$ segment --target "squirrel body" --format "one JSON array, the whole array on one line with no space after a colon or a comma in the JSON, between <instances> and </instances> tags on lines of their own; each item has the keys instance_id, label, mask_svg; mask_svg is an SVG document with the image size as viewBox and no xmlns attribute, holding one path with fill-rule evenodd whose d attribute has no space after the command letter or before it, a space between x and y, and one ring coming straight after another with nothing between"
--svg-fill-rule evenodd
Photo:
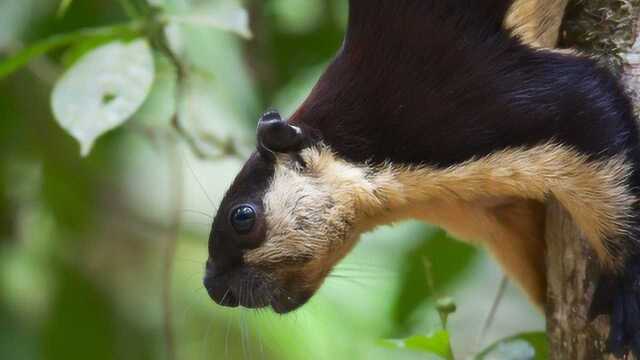
<instances>
[{"instance_id":1,"label":"squirrel body","mask_svg":"<svg viewBox=\"0 0 640 360\"><path fill-rule=\"evenodd\" d=\"M317 290L334 265L346 255L362 234L384 224L414 218L438 225L460 238L487 246L508 273L539 307L544 305L546 287L544 255L544 202L552 196L566 209L595 252L604 271L595 311L618 315L612 326L610 350L619 355L630 349L640 354L640 296L636 284L640 276L639 245L640 149L638 131L631 104L618 80L590 58L550 49L555 45L566 0L350 0L350 18L343 46L300 108L286 121L276 112L265 113L258 123L258 147L227 192L213 224L205 285L214 301L226 306L271 307L282 314L302 306Z\"/></svg>"}]
</instances>

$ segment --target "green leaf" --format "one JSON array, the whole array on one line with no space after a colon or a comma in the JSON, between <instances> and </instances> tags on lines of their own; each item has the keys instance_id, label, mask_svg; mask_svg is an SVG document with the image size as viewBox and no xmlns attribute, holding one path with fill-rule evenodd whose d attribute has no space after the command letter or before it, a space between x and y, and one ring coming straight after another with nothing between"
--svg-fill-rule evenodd
<instances>
[{"instance_id":1,"label":"green leaf","mask_svg":"<svg viewBox=\"0 0 640 360\"><path fill-rule=\"evenodd\" d=\"M531 332L520 334L498 341L487 348L474 359L478 360L547 360L549 356L548 339L546 333L542 332Z\"/></svg>"},{"instance_id":2,"label":"green leaf","mask_svg":"<svg viewBox=\"0 0 640 360\"><path fill-rule=\"evenodd\" d=\"M154 76L154 64L151 48L145 40L140 39L129 43L113 42L95 49L66 72L54 88L51 101L55 118L62 127L80 142L82 156L88 155L95 140L104 133L122 124L132 116L144 102L151 88Z\"/></svg>"},{"instance_id":3,"label":"green leaf","mask_svg":"<svg viewBox=\"0 0 640 360\"><path fill-rule=\"evenodd\" d=\"M406 339L389 339L380 341L381 346L391 349L406 349L424 353L436 355L444 359L453 359L453 355L451 349L448 331L440 330L424 335L418 335L410 337Z\"/></svg>"},{"instance_id":4,"label":"green leaf","mask_svg":"<svg viewBox=\"0 0 640 360\"><path fill-rule=\"evenodd\" d=\"M27 64L33 59L53 50L93 38L102 38L107 37L114 38L129 38L142 33L142 24L137 22L133 22L127 24L96 28L83 29L65 34L54 35L23 49L14 55L5 60L0 63L0 80L11 74Z\"/></svg>"},{"instance_id":5,"label":"green leaf","mask_svg":"<svg viewBox=\"0 0 640 360\"><path fill-rule=\"evenodd\" d=\"M204 6L199 6L189 13L172 15L168 16L168 20L174 24L183 24L195 26L206 27L232 32L246 38L251 38L252 34L249 25L249 17L247 12L244 8L232 1L223 1Z\"/></svg>"},{"instance_id":6,"label":"green leaf","mask_svg":"<svg viewBox=\"0 0 640 360\"><path fill-rule=\"evenodd\" d=\"M98 36L77 42L70 46L62 55L61 62L65 69L69 68L84 56L96 48L114 41L118 40L126 42L131 41L138 37L138 35L132 36L112 36L109 35L105 36Z\"/></svg>"},{"instance_id":7,"label":"green leaf","mask_svg":"<svg viewBox=\"0 0 640 360\"><path fill-rule=\"evenodd\" d=\"M411 315L418 306L441 289L452 284L460 278L464 272L472 263L479 251L471 246L451 238L443 230L425 232L423 241L414 248L408 251L406 255L407 260L402 271L403 275L400 284L400 289L393 310L393 314L398 327L397 332L407 331L410 326L409 322ZM429 261L433 280L433 290L430 287L424 264L425 258Z\"/></svg>"},{"instance_id":8,"label":"green leaf","mask_svg":"<svg viewBox=\"0 0 640 360\"><path fill-rule=\"evenodd\" d=\"M324 18L327 11L327 1L323 0L277 0L267 3L268 11L272 12L279 28L291 33L303 33L313 31L320 23Z\"/></svg>"}]
</instances>

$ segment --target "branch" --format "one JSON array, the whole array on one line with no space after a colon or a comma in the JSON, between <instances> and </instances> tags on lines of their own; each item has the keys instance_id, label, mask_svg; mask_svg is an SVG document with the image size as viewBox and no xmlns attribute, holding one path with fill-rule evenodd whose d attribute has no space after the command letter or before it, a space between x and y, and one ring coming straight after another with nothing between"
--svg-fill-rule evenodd
<instances>
[{"instance_id":1,"label":"branch","mask_svg":"<svg viewBox=\"0 0 640 360\"><path fill-rule=\"evenodd\" d=\"M222 139L212 133L201 134L200 139L220 150L220 154L212 155L202 150L198 143L199 139L196 139L181 123L179 118L181 114L180 104L186 97L186 91L191 71L190 66L182 60L178 54L173 50L164 30L164 25L161 23L161 27L154 32L153 41L156 46L169 60L176 72L176 90L175 95L176 111L173 116L171 121L171 125L189 146L195 155L202 159L217 160L222 158L231 157L243 160L246 158L239 150L235 143L232 139Z\"/></svg>"},{"instance_id":2,"label":"branch","mask_svg":"<svg viewBox=\"0 0 640 360\"><path fill-rule=\"evenodd\" d=\"M547 266L548 291L547 296L547 328L550 342L551 358L561 360L614 358L604 354L609 331L609 317L600 315L595 321L589 321L589 309L599 275L599 264L593 252L567 213L554 198L547 202L546 224ZM622 78L634 102L637 115L640 101L640 44L638 22L639 0L578 0L571 4L562 30L561 46L574 47L587 54L594 55Z\"/></svg>"}]
</instances>

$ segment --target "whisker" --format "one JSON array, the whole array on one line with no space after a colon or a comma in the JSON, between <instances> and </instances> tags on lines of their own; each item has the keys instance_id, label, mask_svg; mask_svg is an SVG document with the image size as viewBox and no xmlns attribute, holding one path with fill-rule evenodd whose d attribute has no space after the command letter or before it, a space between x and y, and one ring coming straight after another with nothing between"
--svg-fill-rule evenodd
<instances>
[{"instance_id":1,"label":"whisker","mask_svg":"<svg viewBox=\"0 0 640 360\"><path fill-rule=\"evenodd\" d=\"M346 267L354 269L372 270L383 271L387 272L390 269L380 266L372 265L368 265L352 263L344 263L337 266L338 267Z\"/></svg>"},{"instance_id":2,"label":"whisker","mask_svg":"<svg viewBox=\"0 0 640 360\"><path fill-rule=\"evenodd\" d=\"M181 224L183 226L195 226L204 227L208 228L211 227L211 223L207 223L192 221L182 221Z\"/></svg>"},{"instance_id":3,"label":"whisker","mask_svg":"<svg viewBox=\"0 0 640 360\"><path fill-rule=\"evenodd\" d=\"M370 284L366 284L365 282L359 281L358 280L351 277L332 274L327 277L329 278L341 280L348 281L356 285L366 288L370 288L374 285Z\"/></svg>"},{"instance_id":4,"label":"whisker","mask_svg":"<svg viewBox=\"0 0 640 360\"><path fill-rule=\"evenodd\" d=\"M229 337L231 326L232 316L229 316L227 323L227 327L225 337L225 359L228 359L229 357L229 351L228 353L229 348L228 345L229 341Z\"/></svg>"},{"instance_id":5,"label":"whisker","mask_svg":"<svg viewBox=\"0 0 640 360\"><path fill-rule=\"evenodd\" d=\"M247 315L245 315L246 326L247 334L247 342L248 346L247 347L248 351L249 359L253 359L255 358L254 353L254 339L252 335L252 329L256 326L251 324L250 317ZM252 311L247 313L248 314L249 314L253 313L253 309Z\"/></svg>"},{"instance_id":6,"label":"whisker","mask_svg":"<svg viewBox=\"0 0 640 360\"><path fill-rule=\"evenodd\" d=\"M255 301L253 288L254 278L252 275L251 278L248 279L247 283L248 283L247 287L247 291L250 303L253 304Z\"/></svg>"},{"instance_id":7,"label":"whisker","mask_svg":"<svg viewBox=\"0 0 640 360\"><path fill-rule=\"evenodd\" d=\"M369 271L364 271L354 270L348 269L336 268L331 271L330 274L334 274L338 275L347 276L364 279L385 281L391 279L396 278L398 274L394 274L388 273L389 274L371 272Z\"/></svg>"},{"instance_id":8,"label":"whisker","mask_svg":"<svg viewBox=\"0 0 640 360\"><path fill-rule=\"evenodd\" d=\"M201 215L213 220L213 216L203 211L198 210L186 209L180 210L185 213L189 213Z\"/></svg>"},{"instance_id":9,"label":"whisker","mask_svg":"<svg viewBox=\"0 0 640 360\"><path fill-rule=\"evenodd\" d=\"M206 359L208 354L209 347L208 343L210 338L211 338L211 333L213 328L215 324L215 320L211 320L206 330L202 341L202 348L203 358Z\"/></svg>"},{"instance_id":10,"label":"whisker","mask_svg":"<svg viewBox=\"0 0 640 360\"><path fill-rule=\"evenodd\" d=\"M203 261L199 260L188 259L182 258L175 258L176 261L181 262L185 262L197 264L203 264Z\"/></svg>"},{"instance_id":11,"label":"whisker","mask_svg":"<svg viewBox=\"0 0 640 360\"><path fill-rule=\"evenodd\" d=\"M230 288L229 286L222 298L220 302L223 303L225 302L223 301L227 298L226 297L229 293L231 289Z\"/></svg>"},{"instance_id":12,"label":"whisker","mask_svg":"<svg viewBox=\"0 0 640 360\"><path fill-rule=\"evenodd\" d=\"M259 348L260 354L260 359L264 359L265 357L264 344L263 334L261 330L262 330L262 321L257 320L259 321L256 321L254 327ZM263 314L262 309L258 309L260 310L258 312L254 312L255 316L253 317L258 318Z\"/></svg>"},{"instance_id":13,"label":"whisker","mask_svg":"<svg viewBox=\"0 0 640 360\"><path fill-rule=\"evenodd\" d=\"M240 333L239 334L239 338L242 350L243 359L246 359L245 339L244 336L244 313L241 308L239 308L238 317L239 329ZM237 289L236 295L240 304L246 303L245 302L244 281L241 281Z\"/></svg>"},{"instance_id":14,"label":"whisker","mask_svg":"<svg viewBox=\"0 0 640 360\"><path fill-rule=\"evenodd\" d=\"M330 274L340 274L348 276L352 276L361 278L372 279L381 279L379 280L389 279L395 277L391 274L379 274L367 272L354 271L345 269L334 269Z\"/></svg>"},{"instance_id":15,"label":"whisker","mask_svg":"<svg viewBox=\"0 0 640 360\"><path fill-rule=\"evenodd\" d=\"M371 266L364 266L356 264L341 264L337 266L334 268L339 269L347 269L355 271L370 272L374 273L393 274L397 273L397 271L395 271L387 269L381 267Z\"/></svg>"},{"instance_id":16,"label":"whisker","mask_svg":"<svg viewBox=\"0 0 640 360\"><path fill-rule=\"evenodd\" d=\"M182 314L177 318L181 321L178 322L182 325L187 323L188 321L188 316L190 311L194 308L195 304L196 303L192 302L183 308L185 309L183 311L182 309Z\"/></svg>"},{"instance_id":17,"label":"whisker","mask_svg":"<svg viewBox=\"0 0 640 360\"><path fill-rule=\"evenodd\" d=\"M251 359L248 357L247 340L247 333L245 313L243 310L240 314L241 322L241 341L242 347L243 359Z\"/></svg>"},{"instance_id":18,"label":"whisker","mask_svg":"<svg viewBox=\"0 0 640 360\"><path fill-rule=\"evenodd\" d=\"M371 267L383 269L388 269L381 264L382 263L375 262L371 262L369 261L356 258L348 258L350 259L344 261L342 264L349 265L357 265L367 267Z\"/></svg>"},{"instance_id":19,"label":"whisker","mask_svg":"<svg viewBox=\"0 0 640 360\"><path fill-rule=\"evenodd\" d=\"M187 158L184 158L186 164L198 184L213 208L215 208L216 207L214 203L196 174Z\"/></svg>"}]
</instances>

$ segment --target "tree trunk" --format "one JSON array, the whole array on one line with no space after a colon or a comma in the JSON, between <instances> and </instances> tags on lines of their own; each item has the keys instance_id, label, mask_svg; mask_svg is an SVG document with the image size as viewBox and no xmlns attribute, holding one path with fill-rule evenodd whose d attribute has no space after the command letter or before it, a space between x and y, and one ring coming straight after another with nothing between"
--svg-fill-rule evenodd
<instances>
[{"instance_id":1,"label":"tree trunk","mask_svg":"<svg viewBox=\"0 0 640 360\"><path fill-rule=\"evenodd\" d=\"M595 290L595 281L598 277L597 268L597 260L566 211L559 204L556 200L552 199L548 202L546 218L547 265L548 272L547 319L547 325L550 348L551 358L559 360L594 359L602 359L604 354L606 337L608 333L607 319L602 316L591 323L588 318L588 313L591 297Z\"/></svg>"},{"instance_id":2,"label":"tree trunk","mask_svg":"<svg viewBox=\"0 0 640 360\"><path fill-rule=\"evenodd\" d=\"M588 311L598 276L598 264L594 254L582 237L567 213L554 198L547 203L546 224L547 264L548 272L547 321L551 358L560 360L591 359L614 359L609 355L605 355L606 341L608 334L608 318L602 315L593 321L588 320ZM640 7L640 0L573 0L570 4L561 31L560 46L576 48L583 53L594 55L613 71L620 75L628 89L634 103L637 115L640 108L640 46L638 14Z\"/></svg>"}]
</instances>

